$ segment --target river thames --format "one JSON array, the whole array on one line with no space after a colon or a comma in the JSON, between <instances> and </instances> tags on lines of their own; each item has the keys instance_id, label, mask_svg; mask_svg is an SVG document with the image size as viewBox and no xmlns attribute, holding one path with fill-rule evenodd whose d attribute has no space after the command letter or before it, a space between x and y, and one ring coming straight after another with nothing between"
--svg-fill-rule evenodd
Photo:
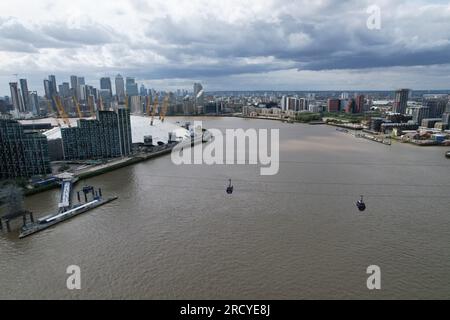
<instances>
[{"instance_id":1,"label":"river thames","mask_svg":"<svg viewBox=\"0 0 450 320\"><path fill-rule=\"evenodd\" d=\"M357 138L329 127L234 118L168 118L171 122L202 120L205 128L255 128L280 129L280 172L274 176L261 176L258 165L174 165L169 155L79 182L75 188L88 184L102 188L104 195L118 195L118 200L20 241L17 230L9 234L0 231L0 299L69 299L73 298L102 299L116 298L147 299L389 299L450 298L450 161L443 156L448 148L431 147L424 148L398 143L389 146ZM57 211L59 189L27 197L25 206L38 216ZM66 267L77 264L81 269L81 290L69 291L66 286ZM381 269L382 290L368 291L366 268L377 264ZM364 194L368 209L361 214L354 205L360 194ZM230 177L233 181L235 192L230 196L224 191Z\"/></svg>"}]
</instances>

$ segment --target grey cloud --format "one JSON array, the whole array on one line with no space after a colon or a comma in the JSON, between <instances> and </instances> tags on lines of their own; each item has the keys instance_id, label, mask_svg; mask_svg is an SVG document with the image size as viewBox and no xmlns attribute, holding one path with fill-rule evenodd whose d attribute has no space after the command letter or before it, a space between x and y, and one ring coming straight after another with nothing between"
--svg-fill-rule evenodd
<instances>
[{"instance_id":1,"label":"grey cloud","mask_svg":"<svg viewBox=\"0 0 450 320\"><path fill-rule=\"evenodd\" d=\"M27 27L17 19L9 17L5 18L0 18L0 50L5 51L30 52L36 52L40 49L45 48L73 48L85 45L99 45L114 42L118 36L111 30L105 27L95 24L78 28L71 28L64 23L55 23L43 25L34 25L35 28Z\"/></svg>"}]
</instances>

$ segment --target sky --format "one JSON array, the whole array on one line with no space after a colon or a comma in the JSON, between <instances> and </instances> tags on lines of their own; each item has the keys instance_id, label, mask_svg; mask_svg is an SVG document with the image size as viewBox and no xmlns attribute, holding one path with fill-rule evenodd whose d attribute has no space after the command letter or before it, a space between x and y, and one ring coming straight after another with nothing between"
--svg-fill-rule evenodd
<instances>
[{"instance_id":1,"label":"sky","mask_svg":"<svg viewBox=\"0 0 450 320\"><path fill-rule=\"evenodd\" d=\"M414 89L450 89L450 2L435 0L314 0L113 0L15 0L0 2L0 95L9 95L9 82L22 78L28 78L29 90L43 92L43 80L50 74L56 75L58 83L68 82L71 74L85 77L87 83L99 87L99 77L119 74L135 77L138 82L159 90L191 89L194 82L201 82L207 91L226 90L392 90L403 87ZM379 21L373 8L380 8Z\"/></svg>"}]
</instances>

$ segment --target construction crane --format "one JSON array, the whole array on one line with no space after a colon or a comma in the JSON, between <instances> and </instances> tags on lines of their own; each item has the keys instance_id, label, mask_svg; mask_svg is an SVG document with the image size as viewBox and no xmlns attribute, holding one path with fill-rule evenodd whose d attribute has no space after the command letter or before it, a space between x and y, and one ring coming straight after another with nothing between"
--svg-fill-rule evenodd
<instances>
[{"instance_id":1,"label":"construction crane","mask_svg":"<svg viewBox=\"0 0 450 320\"><path fill-rule=\"evenodd\" d=\"M154 124L154 118L156 111L156 109L158 105L158 96L155 96L155 98L151 114L151 126L155 125Z\"/></svg>"},{"instance_id":2,"label":"construction crane","mask_svg":"<svg viewBox=\"0 0 450 320\"><path fill-rule=\"evenodd\" d=\"M166 113L167 113L169 102L169 96L167 95L164 99L162 110L160 111L160 115L159 117L162 123L163 121L164 123Z\"/></svg>"},{"instance_id":3,"label":"construction crane","mask_svg":"<svg viewBox=\"0 0 450 320\"><path fill-rule=\"evenodd\" d=\"M84 117L83 116L81 111L80 106L76 97L74 95L73 97L73 101L75 105L79 119L80 118Z\"/></svg>"},{"instance_id":4,"label":"construction crane","mask_svg":"<svg viewBox=\"0 0 450 320\"><path fill-rule=\"evenodd\" d=\"M55 103L57 107L58 112L60 117L62 117L64 123L69 127L71 127L70 122L67 115L65 111L60 97L56 95L54 97Z\"/></svg>"}]
</instances>

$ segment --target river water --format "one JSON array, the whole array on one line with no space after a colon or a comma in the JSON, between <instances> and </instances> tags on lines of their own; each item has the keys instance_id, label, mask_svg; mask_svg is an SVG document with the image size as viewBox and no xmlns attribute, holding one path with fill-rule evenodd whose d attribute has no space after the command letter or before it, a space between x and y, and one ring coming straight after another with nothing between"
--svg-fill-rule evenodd
<instances>
[{"instance_id":1,"label":"river water","mask_svg":"<svg viewBox=\"0 0 450 320\"><path fill-rule=\"evenodd\" d=\"M51 299L87 298L182 299L311 299L450 298L450 161L444 158L445 148L423 148L397 143L390 147L337 132L333 127L287 124L271 121L230 118L198 118L206 128L280 128L280 170L277 176L260 176L259 167L253 165L219 166L193 165L177 166L171 163L170 155L128 167L78 183L77 189L86 183L101 187L105 195L119 195L119 200L19 241L17 231L9 234L0 231L0 298ZM26 207L39 215L57 211L58 189L26 198ZM66 287L66 267L77 264L81 269L82 290L69 291ZM374 264L381 268L381 291L368 291L366 268ZM360 194L364 194L368 209L362 215L354 206ZM226 195L225 188L229 178L233 179L235 193L231 196ZM186 118L171 118L170 121L193 120Z\"/></svg>"}]
</instances>

